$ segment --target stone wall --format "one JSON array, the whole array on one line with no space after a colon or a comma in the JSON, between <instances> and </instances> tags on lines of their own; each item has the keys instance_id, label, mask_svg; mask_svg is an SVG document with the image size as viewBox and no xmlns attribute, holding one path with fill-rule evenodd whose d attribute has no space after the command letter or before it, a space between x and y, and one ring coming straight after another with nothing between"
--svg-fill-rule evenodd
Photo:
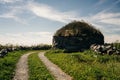
<instances>
[{"instance_id":1,"label":"stone wall","mask_svg":"<svg viewBox=\"0 0 120 80\"><path fill-rule=\"evenodd\" d=\"M96 52L97 53L98 53L102 55L106 54L111 55L113 54L120 55L120 49L118 49L114 46L111 44L104 45L106 44L102 45L98 45L95 44L91 45L90 49Z\"/></svg>"},{"instance_id":2,"label":"stone wall","mask_svg":"<svg viewBox=\"0 0 120 80\"><path fill-rule=\"evenodd\" d=\"M73 51L80 51L85 49L89 49L92 44L104 44L104 39L100 38L99 37L95 39L96 38L91 37L91 38L82 37L72 36L53 36L53 48L63 49Z\"/></svg>"}]
</instances>

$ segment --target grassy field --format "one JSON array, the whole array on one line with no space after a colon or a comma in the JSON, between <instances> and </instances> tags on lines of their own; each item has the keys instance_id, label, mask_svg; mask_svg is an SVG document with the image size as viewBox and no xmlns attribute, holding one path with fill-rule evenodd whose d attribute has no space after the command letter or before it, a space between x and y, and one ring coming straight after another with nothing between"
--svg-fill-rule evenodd
<instances>
[{"instance_id":1,"label":"grassy field","mask_svg":"<svg viewBox=\"0 0 120 80\"><path fill-rule=\"evenodd\" d=\"M7 54L4 58L0 58L0 80L12 80L14 73L14 69L15 71L16 64L18 61L18 60L22 54L26 53L28 51L13 51L15 52L11 52Z\"/></svg>"},{"instance_id":2,"label":"grassy field","mask_svg":"<svg viewBox=\"0 0 120 80\"><path fill-rule=\"evenodd\" d=\"M51 76L49 72L46 68L44 64L43 64L39 58L37 53L33 53L35 54L31 54L28 59L29 71L29 77L30 75L29 80L54 80L52 76Z\"/></svg>"},{"instance_id":3,"label":"grassy field","mask_svg":"<svg viewBox=\"0 0 120 80\"><path fill-rule=\"evenodd\" d=\"M73 77L74 79L75 80L120 80L120 56L116 55L110 55L112 56L107 55L101 56L103 55L99 55L93 52L88 50L88 51L83 52L69 53L63 53L63 52L59 50L54 51L50 50L52 51L48 51L47 54L45 54L49 59L60 67L61 67L62 70Z\"/></svg>"}]
</instances>

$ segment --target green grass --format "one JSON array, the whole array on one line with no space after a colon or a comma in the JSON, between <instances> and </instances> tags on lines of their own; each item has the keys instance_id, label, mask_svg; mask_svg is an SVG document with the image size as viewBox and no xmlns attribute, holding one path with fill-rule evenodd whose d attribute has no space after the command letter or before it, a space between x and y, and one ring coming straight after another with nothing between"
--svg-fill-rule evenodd
<instances>
[{"instance_id":1,"label":"green grass","mask_svg":"<svg viewBox=\"0 0 120 80\"><path fill-rule=\"evenodd\" d=\"M14 76L14 72L16 65L16 64L18 61L18 60L22 54L26 53L26 51L15 51L13 52L9 52L4 58L0 58L0 80L12 80L13 76Z\"/></svg>"},{"instance_id":2,"label":"green grass","mask_svg":"<svg viewBox=\"0 0 120 80\"><path fill-rule=\"evenodd\" d=\"M45 66L41 61L39 58L37 53L33 53L35 54L31 54L28 59L29 71L29 77L30 75L29 80L54 80L52 76L51 76L49 72Z\"/></svg>"},{"instance_id":3,"label":"green grass","mask_svg":"<svg viewBox=\"0 0 120 80\"><path fill-rule=\"evenodd\" d=\"M99 55L91 51L80 52L72 53L63 53L59 51L55 52L57 51L48 51L47 54L45 54L50 60L56 64L65 72L70 75L75 79L73 80L120 80L120 56L116 55L110 55L112 56L107 55L101 56L103 55Z\"/></svg>"}]
</instances>

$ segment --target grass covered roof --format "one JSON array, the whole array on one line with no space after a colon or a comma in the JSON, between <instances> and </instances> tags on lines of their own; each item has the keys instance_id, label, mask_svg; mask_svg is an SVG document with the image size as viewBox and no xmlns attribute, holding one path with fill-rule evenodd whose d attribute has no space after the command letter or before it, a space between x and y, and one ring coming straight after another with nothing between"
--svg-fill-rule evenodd
<instances>
[{"instance_id":1,"label":"grass covered roof","mask_svg":"<svg viewBox=\"0 0 120 80\"><path fill-rule=\"evenodd\" d=\"M92 25L82 21L74 21L64 26L60 29L56 31L57 32L53 35L56 36L84 36L97 34L102 35L102 33L97 29L93 26Z\"/></svg>"}]
</instances>

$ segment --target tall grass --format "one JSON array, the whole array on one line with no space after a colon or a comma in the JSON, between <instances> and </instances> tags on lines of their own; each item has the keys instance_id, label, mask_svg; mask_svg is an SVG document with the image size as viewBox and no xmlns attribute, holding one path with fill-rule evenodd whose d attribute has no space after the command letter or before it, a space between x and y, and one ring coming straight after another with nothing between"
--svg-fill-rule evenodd
<instances>
[{"instance_id":1,"label":"tall grass","mask_svg":"<svg viewBox=\"0 0 120 80\"><path fill-rule=\"evenodd\" d=\"M26 53L26 51L16 51L12 52L8 52L10 53L8 54L3 58L0 58L0 80L11 80L13 77L16 64L18 60L22 54Z\"/></svg>"},{"instance_id":2,"label":"tall grass","mask_svg":"<svg viewBox=\"0 0 120 80\"><path fill-rule=\"evenodd\" d=\"M98 55L98 54L88 50L89 51L81 52L71 53L71 54L66 53L66 54L59 51L59 53L54 53L57 51L50 51L46 53L48 54L45 54L49 59L60 67L61 67L63 71L64 71L70 75L75 79L73 80L120 80L120 56L114 55L108 56L110 55L101 56L103 55Z\"/></svg>"},{"instance_id":3,"label":"tall grass","mask_svg":"<svg viewBox=\"0 0 120 80\"><path fill-rule=\"evenodd\" d=\"M55 80L53 78L45 66L41 61L39 58L37 53L33 53L35 54L31 54L28 59L29 69L29 77L30 75L29 80Z\"/></svg>"}]
</instances>

